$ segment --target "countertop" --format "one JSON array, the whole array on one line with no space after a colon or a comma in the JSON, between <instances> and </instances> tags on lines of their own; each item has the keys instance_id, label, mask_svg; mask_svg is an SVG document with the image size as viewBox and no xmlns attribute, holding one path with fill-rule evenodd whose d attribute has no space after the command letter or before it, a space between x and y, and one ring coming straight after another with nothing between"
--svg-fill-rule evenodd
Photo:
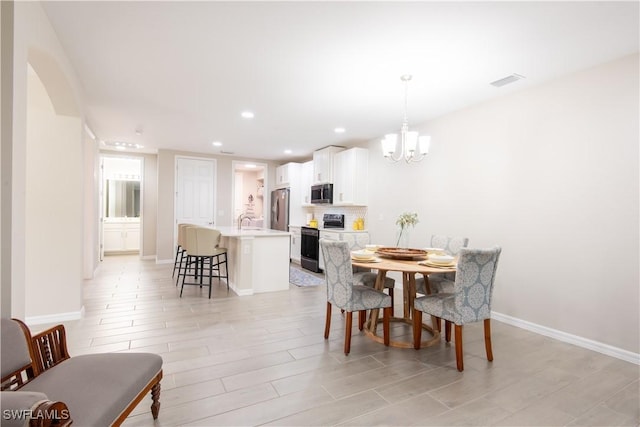
<instances>
[{"instance_id":1,"label":"countertop","mask_svg":"<svg viewBox=\"0 0 640 427\"><path fill-rule=\"evenodd\" d=\"M265 237L288 236L292 234L287 231L274 230L266 228L254 227L244 227L240 230L235 226L222 226L214 228L220 231L223 237Z\"/></svg>"},{"instance_id":2,"label":"countertop","mask_svg":"<svg viewBox=\"0 0 640 427\"><path fill-rule=\"evenodd\" d=\"M140 218L138 217L115 217L117 218L111 217L105 217L103 221L103 223L107 224L112 223L140 223Z\"/></svg>"}]
</instances>

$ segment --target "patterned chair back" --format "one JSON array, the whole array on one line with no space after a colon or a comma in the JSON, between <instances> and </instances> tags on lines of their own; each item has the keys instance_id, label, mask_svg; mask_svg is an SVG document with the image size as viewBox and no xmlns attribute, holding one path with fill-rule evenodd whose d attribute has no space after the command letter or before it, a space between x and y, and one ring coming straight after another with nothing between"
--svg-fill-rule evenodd
<instances>
[{"instance_id":1,"label":"patterned chair back","mask_svg":"<svg viewBox=\"0 0 640 427\"><path fill-rule=\"evenodd\" d=\"M457 256L462 248L468 246L469 239L465 237L450 237L446 236L432 235L431 240L431 247L436 248L441 248L445 250L449 255Z\"/></svg>"},{"instance_id":2,"label":"patterned chair back","mask_svg":"<svg viewBox=\"0 0 640 427\"><path fill-rule=\"evenodd\" d=\"M446 236L432 235L431 240L431 247L436 248L441 248L445 250L449 255L456 256L459 254L461 249L468 246L469 239L465 237L450 237ZM455 281L456 273L437 273L437 276L445 279L451 281ZM430 276L435 277L436 275Z\"/></svg>"},{"instance_id":3,"label":"patterned chair back","mask_svg":"<svg viewBox=\"0 0 640 427\"><path fill-rule=\"evenodd\" d=\"M472 249L462 248L460 252L457 267L456 278L454 287L455 291L455 304L454 323L460 325L467 323L475 322L490 318L492 297L495 275L501 248L497 246L490 249Z\"/></svg>"},{"instance_id":4,"label":"patterned chair back","mask_svg":"<svg viewBox=\"0 0 640 427\"><path fill-rule=\"evenodd\" d=\"M350 252L348 243L344 241L337 241L320 239L320 247L322 251L325 267L325 275L327 287L327 301L339 308L349 311L353 311L353 276L351 262Z\"/></svg>"}]
</instances>

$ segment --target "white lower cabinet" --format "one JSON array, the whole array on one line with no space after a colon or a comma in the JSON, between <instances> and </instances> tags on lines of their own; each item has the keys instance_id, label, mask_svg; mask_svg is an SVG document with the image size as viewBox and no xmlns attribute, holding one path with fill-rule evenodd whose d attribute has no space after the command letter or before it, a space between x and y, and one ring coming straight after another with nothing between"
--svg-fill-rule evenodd
<instances>
[{"instance_id":1,"label":"white lower cabinet","mask_svg":"<svg viewBox=\"0 0 640 427\"><path fill-rule=\"evenodd\" d=\"M366 245L370 243L370 237L368 231L353 232L320 230L320 239L323 239L339 241L345 241L349 243L349 248L351 251L355 250L364 249ZM321 270L324 270L324 262L321 248L319 251L319 266Z\"/></svg>"},{"instance_id":2,"label":"white lower cabinet","mask_svg":"<svg viewBox=\"0 0 640 427\"><path fill-rule=\"evenodd\" d=\"M103 245L105 253L122 252L134 252L140 250L140 222L110 222L104 223L103 230Z\"/></svg>"},{"instance_id":3,"label":"white lower cabinet","mask_svg":"<svg viewBox=\"0 0 640 427\"><path fill-rule=\"evenodd\" d=\"M300 264L301 260L301 227L295 226L290 226L288 230L292 233L291 237L290 252L290 260L299 264Z\"/></svg>"}]
</instances>

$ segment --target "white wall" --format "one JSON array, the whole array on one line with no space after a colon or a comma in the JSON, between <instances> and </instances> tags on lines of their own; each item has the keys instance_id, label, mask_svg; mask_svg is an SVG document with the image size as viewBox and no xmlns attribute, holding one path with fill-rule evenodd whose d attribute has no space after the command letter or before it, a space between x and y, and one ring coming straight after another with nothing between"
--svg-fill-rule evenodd
<instances>
[{"instance_id":1,"label":"white wall","mask_svg":"<svg viewBox=\"0 0 640 427\"><path fill-rule=\"evenodd\" d=\"M45 105L49 98L38 76L31 73L28 79L27 136L26 201L25 260L26 318L77 312L81 309L82 246L83 228L78 225L83 223L82 190L81 125L79 117L57 115L51 104Z\"/></svg>"},{"instance_id":2,"label":"white wall","mask_svg":"<svg viewBox=\"0 0 640 427\"><path fill-rule=\"evenodd\" d=\"M405 210L418 211L420 222L413 231L412 244L428 246L431 233L470 237L470 246L483 247L497 244L503 247L494 296L494 312L637 354L640 346L639 318L639 149L638 54L574 74L433 120L420 130L432 136L431 152L426 160L417 164L391 164L382 159L379 140L370 142L371 190L368 217L373 242L390 243L394 236L396 217Z\"/></svg>"},{"instance_id":3,"label":"white wall","mask_svg":"<svg viewBox=\"0 0 640 427\"><path fill-rule=\"evenodd\" d=\"M11 262L12 316L35 322L79 317L82 311L82 250L83 246L82 207L83 200L81 95L80 86L60 44L39 3L33 2L16 2L14 24L13 146L12 197L11 201L12 221ZM40 109L46 102L29 104L28 89L37 88L28 81L27 63L31 63L45 87L55 113Z\"/></svg>"},{"instance_id":4,"label":"white wall","mask_svg":"<svg viewBox=\"0 0 640 427\"><path fill-rule=\"evenodd\" d=\"M142 199L142 249L140 253L143 258L155 259L156 251L157 208L158 202L158 180L157 155L145 154L143 157L143 176Z\"/></svg>"}]
</instances>

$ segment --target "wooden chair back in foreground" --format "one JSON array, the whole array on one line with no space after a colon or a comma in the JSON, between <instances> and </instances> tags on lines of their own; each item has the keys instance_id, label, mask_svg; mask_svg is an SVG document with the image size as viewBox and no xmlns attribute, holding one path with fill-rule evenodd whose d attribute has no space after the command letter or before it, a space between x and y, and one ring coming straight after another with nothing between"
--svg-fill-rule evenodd
<instances>
[{"instance_id":1,"label":"wooden chair back in foreground","mask_svg":"<svg viewBox=\"0 0 640 427\"><path fill-rule=\"evenodd\" d=\"M65 426L70 424L84 426L119 426L150 391L152 399L151 411L154 419L158 418L159 408L160 382L162 378L162 357L151 353L113 353L93 354L70 357L67 350L64 325L58 325L32 337L28 328L21 320L1 318L1 396L3 409L11 408L14 414L24 414L13 421L32 426Z\"/></svg>"}]
</instances>

